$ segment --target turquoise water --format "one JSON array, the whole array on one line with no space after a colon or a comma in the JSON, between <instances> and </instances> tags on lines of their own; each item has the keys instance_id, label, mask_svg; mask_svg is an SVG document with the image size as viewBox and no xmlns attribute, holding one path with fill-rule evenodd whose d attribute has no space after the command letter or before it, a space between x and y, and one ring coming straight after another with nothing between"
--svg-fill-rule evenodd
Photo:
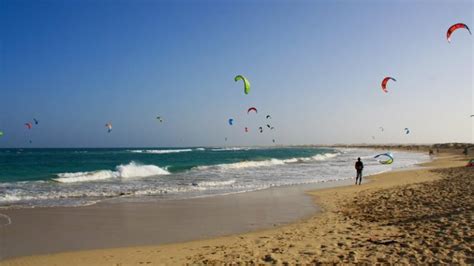
<instances>
[{"instance_id":1,"label":"turquoise water","mask_svg":"<svg viewBox=\"0 0 474 266\"><path fill-rule=\"evenodd\" d=\"M257 190L275 186L322 182L353 178L354 173L353 163L357 157L362 157L366 166L364 174L372 174L408 166L428 160L427 156L410 153L395 152L395 163L391 165L381 165L373 156L377 153L372 150L350 149L338 149L311 147L282 147L276 148L240 147L183 147L181 148L138 148L116 149L0 149L0 207L74 206L91 204L110 198L146 198L169 199L208 196Z\"/></svg>"},{"instance_id":2,"label":"turquoise water","mask_svg":"<svg viewBox=\"0 0 474 266\"><path fill-rule=\"evenodd\" d=\"M99 149L0 149L0 182L49 180L60 173L83 172L102 170L106 169L113 170L119 165L126 164L133 161L146 165L155 165L172 173L182 172L200 166L207 166L221 164L229 164L244 161L261 161L271 159L285 159L303 157L308 157L323 153L331 152L331 149L306 148L235 148L155 148Z\"/></svg>"}]
</instances>

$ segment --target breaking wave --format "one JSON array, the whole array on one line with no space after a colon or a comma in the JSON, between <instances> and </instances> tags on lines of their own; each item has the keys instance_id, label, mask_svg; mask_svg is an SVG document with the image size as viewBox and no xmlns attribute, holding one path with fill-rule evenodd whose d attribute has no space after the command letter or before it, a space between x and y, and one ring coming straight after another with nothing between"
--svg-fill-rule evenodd
<instances>
[{"instance_id":1,"label":"breaking wave","mask_svg":"<svg viewBox=\"0 0 474 266\"><path fill-rule=\"evenodd\" d=\"M135 153L139 153L156 154L162 154L177 153L186 152L190 152L193 150L191 149L167 149L163 150L130 150L130 152Z\"/></svg>"},{"instance_id":2,"label":"breaking wave","mask_svg":"<svg viewBox=\"0 0 474 266\"><path fill-rule=\"evenodd\" d=\"M311 157L307 157L286 159L274 159L255 161L244 161L233 163L212 165L202 166L195 167L199 170L216 169L223 170L248 168L267 167L295 163L315 161L323 161L335 157L339 154L335 153L326 153L324 154L319 154Z\"/></svg>"},{"instance_id":3,"label":"breaking wave","mask_svg":"<svg viewBox=\"0 0 474 266\"><path fill-rule=\"evenodd\" d=\"M124 165L120 165L116 167L116 171L107 170L103 170L87 172L63 173L57 174L57 178L53 178L53 180L62 183L68 183L83 182L103 180L113 178L123 178L144 177L171 174L166 170L154 165L142 165L132 161L128 164Z\"/></svg>"},{"instance_id":4,"label":"breaking wave","mask_svg":"<svg viewBox=\"0 0 474 266\"><path fill-rule=\"evenodd\" d=\"M250 148L238 147L227 147L223 148L216 148L210 149L213 151L233 151L250 150Z\"/></svg>"}]
</instances>

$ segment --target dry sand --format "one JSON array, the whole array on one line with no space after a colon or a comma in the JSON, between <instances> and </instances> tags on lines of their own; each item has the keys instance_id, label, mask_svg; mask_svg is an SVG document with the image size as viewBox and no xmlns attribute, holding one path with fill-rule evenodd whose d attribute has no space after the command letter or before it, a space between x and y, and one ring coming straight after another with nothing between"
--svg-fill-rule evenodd
<instances>
[{"instance_id":1,"label":"dry sand","mask_svg":"<svg viewBox=\"0 0 474 266\"><path fill-rule=\"evenodd\" d=\"M460 167L465 164L465 158L445 154L433 162L426 164L427 168L386 173L371 177L372 182L358 186L351 186L321 190L310 192L324 212L302 221L273 229L212 239L177 244L71 252L48 255L24 257L1 262L2 265L116 265L175 264L270 263L285 264L325 262L336 263L389 263L420 264L425 263L474 264L473 245L474 168Z\"/></svg>"}]
</instances>

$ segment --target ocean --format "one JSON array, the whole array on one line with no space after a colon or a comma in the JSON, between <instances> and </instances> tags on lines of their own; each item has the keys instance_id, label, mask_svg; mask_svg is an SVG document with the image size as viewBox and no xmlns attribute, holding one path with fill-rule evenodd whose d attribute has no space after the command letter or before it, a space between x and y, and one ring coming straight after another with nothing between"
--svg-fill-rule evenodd
<instances>
[{"instance_id":1,"label":"ocean","mask_svg":"<svg viewBox=\"0 0 474 266\"><path fill-rule=\"evenodd\" d=\"M373 156L383 152L367 149L351 149L308 147L183 147L181 148L127 148L105 149L0 149L0 208L14 208L60 206L79 206L90 205L101 201L118 198L122 200L177 199L200 197L259 190L276 186L336 181L354 178L354 164L357 157L361 157L365 165L364 176L407 167L429 160L429 156L416 153L393 151L395 162L389 165L380 164Z\"/></svg>"}]
</instances>

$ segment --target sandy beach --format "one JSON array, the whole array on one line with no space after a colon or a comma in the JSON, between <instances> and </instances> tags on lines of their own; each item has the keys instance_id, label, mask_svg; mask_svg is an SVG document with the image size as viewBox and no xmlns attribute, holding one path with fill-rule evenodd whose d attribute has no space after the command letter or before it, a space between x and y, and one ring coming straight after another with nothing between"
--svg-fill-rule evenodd
<instances>
[{"instance_id":1,"label":"sandy beach","mask_svg":"<svg viewBox=\"0 0 474 266\"><path fill-rule=\"evenodd\" d=\"M370 182L357 186L352 185L341 187L315 190L308 193L323 211L308 218L289 224L242 234L233 234L229 236L172 244L68 252L46 255L30 256L4 260L2 265L105 265L172 264L200 263L204 264L237 263L311 263L318 262L397 263L410 264L427 263L470 264L474 263L472 239L474 175L472 168L464 168L466 158L445 153L440 155L434 161L412 170L390 172L370 177Z\"/></svg>"},{"instance_id":2,"label":"sandy beach","mask_svg":"<svg viewBox=\"0 0 474 266\"><path fill-rule=\"evenodd\" d=\"M1 34L0 55L0 266L21 265L321 265L474 265L474 193L473 16L474 0L410 1L393 0L377 1L238 1L162 1L158 0L76 1L0 0Z\"/></svg>"},{"instance_id":3,"label":"sandy beach","mask_svg":"<svg viewBox=\"0 0 474 266\"><path fill-rule=\"evenodd\" d=\"M29 255L104 248L175 243L241 233L287 224L296 220L309 217L320 210L304 192L309 188L306 184L257 191L212 197L177 200L152 200L148 202L110 201L83 207L65 207L14 209L0 211L11 219L11 224L0 228L1 241L0 250L0 259ZM330 183L309 185L314 189ZM6 219L0 217L1 222ZM348 183L343 181L341 185Z\"/></svg>"}]
</instances>

